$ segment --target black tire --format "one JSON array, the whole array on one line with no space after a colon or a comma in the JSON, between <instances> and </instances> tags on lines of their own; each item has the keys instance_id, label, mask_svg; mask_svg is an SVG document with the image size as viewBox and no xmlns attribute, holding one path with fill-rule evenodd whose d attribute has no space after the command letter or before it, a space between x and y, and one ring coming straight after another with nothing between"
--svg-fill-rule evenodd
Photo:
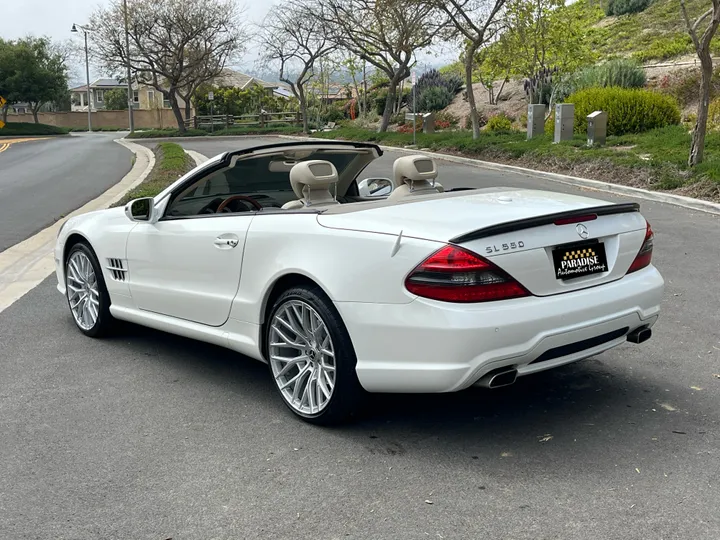
<instances>
[{"instance_id":1,"label":"black tire","mask_svg":"<svg viewBox=\"0 0 720 540\"><path fill-rule=\"evenodd\" d=\"M72 247L68 253L65 262L65 275L66 299L71 310L71 316L77 327L83 334L89 337L97 338L105 336L109 334L115 325L115 320L112 316L109 309L111 304L102 269L92 248L87 244L83 242L79 242ZM70 307L69 291L67 285L68 265L71 258L76 252L82 252L89 259L97 280L99 295L99 300L98 317L93 326L87 329L81 327L75 318Z\"/></svg>"},{"instance_id":2,"label":"black tire","mask_svg":"<svg viewBox=\"0 0 720 540\"><path fill-rule=\"evenodd\" d=\"M291 412L306 422L318 425L331 425L349 422L356 418L366 395L359 382L356 371L357 358L348 332L340 316L332 302L318 286L296 286L285 291L277 299L270 310L264 338L268 357L268 370L274 387L279 397ZM333 344L335 360L335 385L328 403L320 412L313 414L302 413L290 405L283 395L274 375L270 358L270 342L272 322L280 309L291 300L299 300L308 304L320 317L328 330Z\"/></svg>"}]
</instances>

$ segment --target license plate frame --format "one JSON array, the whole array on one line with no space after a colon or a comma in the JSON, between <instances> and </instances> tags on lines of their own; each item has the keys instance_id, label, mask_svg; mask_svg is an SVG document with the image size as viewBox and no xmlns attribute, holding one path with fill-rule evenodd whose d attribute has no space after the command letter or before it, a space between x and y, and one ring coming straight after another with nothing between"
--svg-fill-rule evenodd
<instances>
[{"instance_id":1,"label":"license plate frame","mask_svg":"<svg viewBox=\"0 0 720 540\"><path fill-rule=\"evenodd\" d=\"M552 249L553 265L556 279L563 281L568 281L608 271L607 256L604 243L595 239L589 241L559 245Z\"/></svg>"}]
</instances>

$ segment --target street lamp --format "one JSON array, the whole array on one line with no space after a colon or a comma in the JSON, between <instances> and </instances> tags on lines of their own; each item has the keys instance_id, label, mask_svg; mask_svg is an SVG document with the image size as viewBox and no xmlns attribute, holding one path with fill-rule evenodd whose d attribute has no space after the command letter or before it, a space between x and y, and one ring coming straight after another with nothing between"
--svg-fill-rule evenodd
<instances>
[{"instance_id":1,"label":"street lamp","mask_svg":"<svg viewBox=\"0 0 720 540\"><path fill-rule=\"evenodd\" d=\"M90 77L89 76L89 60L88 51L87 36L87 32L89 28L79 25L73 24L71 32L77 33L79 28L83 31L84 35L85 47L86 71L86 84L88 107L88 131L92 133L91 106Z\"/></svg>"},{"instance_id":2,"label":"street lamp","mask_svg":"<svg viewBox=\"0 0 720 540\"><path fill-rule=\"evenodd\" d=\"M126 47L127 73L128 99L129 121L129 126L130 132L134 132L134 118L133 114L134 94L132 89L131 76L130 53L129 44L128 15L127 0L123 0L124 12L125 36Z\"/></svg>"}]
</instances>

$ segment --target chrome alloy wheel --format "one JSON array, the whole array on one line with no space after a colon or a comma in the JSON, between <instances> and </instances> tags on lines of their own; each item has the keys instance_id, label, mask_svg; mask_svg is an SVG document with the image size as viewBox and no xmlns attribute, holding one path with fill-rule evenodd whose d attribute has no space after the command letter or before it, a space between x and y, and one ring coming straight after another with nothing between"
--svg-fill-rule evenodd
<instances>
[{"instance_id":1,"label":"chrome alloy wheel","mask_svg":"<svg viewBox=\"0 0 720 540\"><path fill-rule=\"evenodd\" d=\"M273 317L269 334L269 359L273 377L283 397L292 409L303 415L313 415L322 411L328 404L333 394L336 378L336 368L333 344L327 327L318 313L308 304L300 300L292 299L281 305Z\"/></svg>"},{"instance_id":2,"label":"chrome alloy wheel","mask_svg":"<svg viewBox=\"0 0 720 540\"><path fill-rule=\"evenodd\" d=\"M66 280L67 296L71 311L78 326L82 329L87 331L94 327L98 319L100 311L100 295L98 282L92 263L86 254L81 251L77 251L70 256L66 268Z\"/></svg>"}]
</instances>

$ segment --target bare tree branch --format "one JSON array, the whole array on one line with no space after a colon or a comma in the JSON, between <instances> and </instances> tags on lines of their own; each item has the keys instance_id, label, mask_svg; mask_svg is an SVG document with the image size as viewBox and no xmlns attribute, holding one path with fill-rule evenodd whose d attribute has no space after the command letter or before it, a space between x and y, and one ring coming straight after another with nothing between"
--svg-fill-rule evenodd
<instances>
[{"instance_id":1,"label":"bare tree branch","mask_svg":"<svg viewBox=\"0 0 720 540\"><path fill-rule=\"evenodd\" d=\"M303 118L304 132L308 133L308 114L306 86L314 75L314 67L317 61L331 53L338 46L324 34L319 18L314 17L309 5L302 0L288 0L274 7L264 20L259 35L259 42L262 51L260 59L268 65L274 65L279 71L279 79L289 85L295 97L299 100Z\"/></svg>"},{"instance_id":2,"label":"bare tree branch","mask_svg":"<svg viewBox=\"0 0 720 540\"><path fill-rule=\"evenodd\" d=\"M128 60L137 81L154 87L169 100L181 131L185 129L178 101L178 94L186 100L186 115L190 97L200 85L211 80L220 74L228 62L235 58L243 49L248 34L239 19L240 11L233 0L134 0L130 5L128 20L130 51L125 50L123 5L120 0L113 0L108 7L98 9L91 19L94 56L111 72L123 67Z\"/></svg>"},{"instance_id":3,"label":"bare tree branch","mask_svg":"<svg viewBox=\"0 0 720 540\"><path fill-rule=\"evenodd\" d=\"M324 30L332 41L370 63L386 75L390 81L385 109L379 131L386 131L393 111L398 84L410 75L410 69L414 63L414 53L430 45L446 23L444 14L434 3L424 0L316 0L313 6L313 13L322 22Z\"/></svg>"}]
</instances>

